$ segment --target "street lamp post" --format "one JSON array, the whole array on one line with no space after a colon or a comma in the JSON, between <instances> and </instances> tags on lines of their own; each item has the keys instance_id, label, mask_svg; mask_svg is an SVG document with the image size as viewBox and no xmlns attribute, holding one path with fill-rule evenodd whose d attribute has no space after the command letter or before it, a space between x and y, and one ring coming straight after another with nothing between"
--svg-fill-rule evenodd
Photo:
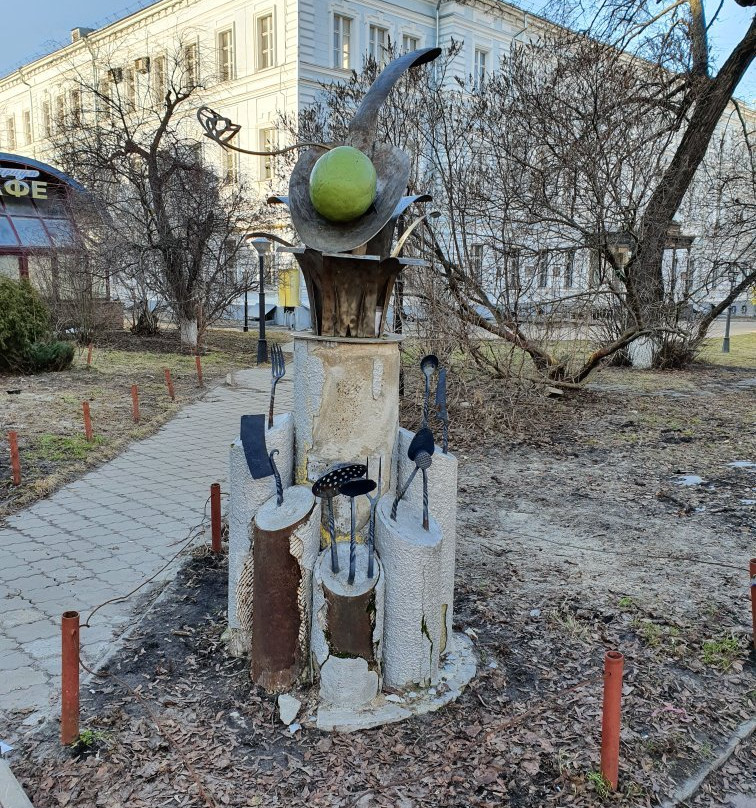
<instances>
[{"instance_id":1,"label":"street lamp post","mask_svg":"<svg viewBox=\"0 0 756 808\"><path fill-rule=\"evenodd\" d=\"M722 348L722 353L730 353L730 330L732 306L732 302L729 302L727 309L725 331ZM730 286L730 294L732 294L735 282L735 271L731 270L729 274Z\"/></svg>"},{"instance_id":2,"label":"street lamp post","mask_svg":"<svg viewBox=\"0 0 756 808\"><path fill-rule=\"evenodd\" d=\"M250 240L259 255L259 284L258 303L259 325L259 335L257 347L257 364L259 365L268 362L268 357L267 342L265 332L265 313L264 260L270 244L266 238L258 237Z\"/></svg>"},{"instance_id":3,"label":"street lamp post","mask_svg":"<svg viewBox=\"0 0 756 808\"><path fill-rule=\"evenodd\" d=\"M245 277L244 300L244 320L243 331L248 333L248 280L246 270L245 271Z\"/></svg>"}]
</instances>

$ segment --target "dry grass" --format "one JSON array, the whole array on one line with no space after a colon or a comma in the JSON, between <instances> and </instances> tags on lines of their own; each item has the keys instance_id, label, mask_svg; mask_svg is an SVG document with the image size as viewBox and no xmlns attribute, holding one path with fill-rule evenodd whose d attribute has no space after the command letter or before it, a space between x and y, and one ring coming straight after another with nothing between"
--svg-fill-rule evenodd
<instances>
[{"instance_id":1,"label":"dry grass","mask_svg":"<svg viewBox=\"0 0 756 808\"><path fill-rule=\"evenodd\" d=\"M756 333L748 333L730 337L730 353L722 353L722 337L711 338L706 340L699 356L700 360L708 363L725 366L747 368L756 368Z\"/></svg>"}]
</instances>

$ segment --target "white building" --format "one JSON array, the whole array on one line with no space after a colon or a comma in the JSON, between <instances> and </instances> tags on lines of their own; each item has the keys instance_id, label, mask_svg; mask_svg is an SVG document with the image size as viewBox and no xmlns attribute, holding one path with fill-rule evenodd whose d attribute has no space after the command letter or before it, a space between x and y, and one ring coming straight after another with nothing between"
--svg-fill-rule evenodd
<instances>
[{"instance_id":1,"label":"white building","mask_svg":"<svg viewBox=\"0 0 756 808\"><path fill-rule=\"evenodd\" d=\"M437 45L447 47L453 40L464 43L451 69L459 76L480 76L495 67L514 42L536 39L547 23L512 5L491 0L444 1L425 0L159 0L148 7L99 30L72 28L70 44L0 79L0 150L50 162L50 141L59 120L80 114L83 102L80 88L71 78L77 73L96 87L103 81L117 81L120 91L135 104L164 85L169 53L179 53L187 70L207 88L201 100L243 126L236 145L250 149L265 149L275 141L275 124L282 113L292 117L316 99L322 84L346 78L351 70L360 68L366 53L381 61L390 42L404 50ZM265 194L273 173L270 158L238 156L204 140L205 159L216 162L227 176L241 171ZM542 269L535 286L534 300L551 295L551 275ZM590 275L588 264L575 271L575 286ZM0 270L13 274L13 268L0 258ZM204 141L197 124L197 142Z\"/></svg>"}]
</instances>

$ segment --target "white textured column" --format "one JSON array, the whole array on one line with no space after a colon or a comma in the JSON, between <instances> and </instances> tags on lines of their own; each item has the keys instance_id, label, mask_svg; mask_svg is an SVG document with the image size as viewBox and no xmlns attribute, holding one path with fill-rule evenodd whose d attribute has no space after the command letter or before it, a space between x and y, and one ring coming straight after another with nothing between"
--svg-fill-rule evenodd
<instances>
[{"instance_id":1,"label":"white textured column","mask_svg":"<svg viewBox=\"0 0 756 808\"><path fill-rule=\"evenodd\" d=\"M400 688L417 684L423 686L437 681L442 628L441 611L441 530L434 518L430 516L428 532L422 528L422 511L404 502L399 504L396 521L391 519L393 495L383 496L376 510L376 546L382 561L386 580L385 591L383 658L383 674L385 683L391 687Z\"/></svg>"},{"instance_id":2,"label":"white textured column","mask_svg":"<svg viewBox=\"0 0 756 808\"><path fill-rule=\"evenodd\" d=\"M441 654L445 651L448 639L452 636L457 522L457 509L458 459L452 454L443 454L441 447L436 446L431 467L427 473L428 483L429 511L438 523L442 534L441 559L441 609L444 623L441 641ZM400 427L398 431L393 474L394 490L399 490L415 468L415 463L408 458L407 451L415 433ZM422 475L418 471L404 498L408 503L422 509Z\"/></svg>"},{"instance_id":3,"label":"white textured column","mask_svg":"<svg viewBox=\"0 0 756 808\"><path fill-rule=\"evenodd\" d=\"M351 586L347 582L349 559L349 545L343 542L337 545L341 572L334 574L331 569L330 550L323 550L315 567L313 586L313 602L311 651L316 675L320 683L320 698L323 703L336 707L359 709L377 696L382 686L381 663L384 611L384 576L381 563L376 556L373 578L367 578L368 551L364 545L357 546L357 561L355 581Z\"/></svg>"},{"instance_id":4,"label":"white textured column","mask_svg":"<svg viewBox=\"0 0 756 808\"><path fill-rule=\"evenodd\" d=\"M245 560L251 550L251 523L259 506L275 493L274 476L256 480L251 477L240 438L231 443L230 453L229 500L228 509L229 543L228 612L229 630L229 650L235 657L247 653L249 640L241 629L237 611L237 587ZM266 445L269 452L277 448L279 452L275 459L284 487L291 485L293 473L294 437L294 420L291 412L275 415L272 429L266 429Z\"/></svg>"},{"instance_id":5,"label":"white textured column","mask_svg":"<svg viewBox=\"0 0 756 808\"><path fill-rule=\"evenodd\" d=\"M363 463L370 457L370 476L377 479L378 461L382 458L383 475L382 492L389 491L391 462L398 428L399 394L400 341L395 338L369 339L326 338L299 334L294 339L294 411L296 438L295 482L309 485L338 462ZM348 536L350 516L349 500L337 496L334 501L338 539ZM357 503L357 527L362 528L369 518L369 502L361 496Z\"/></svg>"}]
</instances>

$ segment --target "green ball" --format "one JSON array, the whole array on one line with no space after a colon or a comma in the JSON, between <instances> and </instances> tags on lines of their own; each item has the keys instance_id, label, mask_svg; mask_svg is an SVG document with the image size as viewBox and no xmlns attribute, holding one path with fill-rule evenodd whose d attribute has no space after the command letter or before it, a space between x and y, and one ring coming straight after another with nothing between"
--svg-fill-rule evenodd
<instances>
[{"instance_id":1,"label":"green ball","mask_svg":"<svg viewBox=\"0 0 756 808\"><path fill-rule=\"evenodd\" d=\"M315 210L331 222L348 222L360 216L367 211L374 201L376 196L377 174L372 162L362 151L350 146L339 146L323 154L314 165L310 175L309 195Z\"/></svg>"}]
</instances>

